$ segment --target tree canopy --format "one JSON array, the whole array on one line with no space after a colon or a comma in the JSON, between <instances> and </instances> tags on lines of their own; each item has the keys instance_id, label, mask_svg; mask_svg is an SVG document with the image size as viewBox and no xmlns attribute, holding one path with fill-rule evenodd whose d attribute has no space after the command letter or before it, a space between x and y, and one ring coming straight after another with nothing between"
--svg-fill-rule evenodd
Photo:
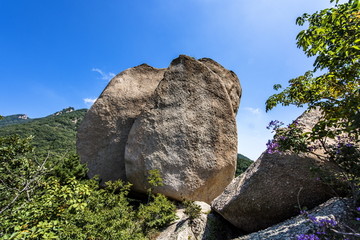
<instances>
[{"instance_id":1,"label":"tree canopy","mask_svg":"<svg viewBox=\"0 0 360 240\"><path fill-rule=\"evenodd\" d=\"M303 75L289 81L289 86L280 92L269 97L266 103L267 112L279 104L285 106L292 105L299 106L308 105L309 109L316 108L320 108L324 115L313 130L312 137L322 137L325 135L332 138L341 133L346 133L358 137L360 129L360 80L359 76L360 70L360 5L359 0L350 0L346 3L340 5L338 1L331 0L337 4L333 7L310 14L305 13L301 17L297 18L296 23L301 26L308 24L308 28L300 32L297 36L297 46L302 49L308 57L316 57L313 64L314 68ZM278 90L283 87L277 83L273 89ZM336 128L336 132L328 130Z\"/></svg>"}]
</instances>

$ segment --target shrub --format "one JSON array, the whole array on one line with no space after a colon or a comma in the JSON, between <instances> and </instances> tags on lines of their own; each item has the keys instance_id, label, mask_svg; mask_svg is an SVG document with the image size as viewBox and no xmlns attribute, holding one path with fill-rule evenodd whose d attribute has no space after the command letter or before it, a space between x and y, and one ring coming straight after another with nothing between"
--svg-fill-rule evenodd
<instances>
[{"instance_id":1,"label":"shrub","mask_svg":"<svg viewBox=\"0 0 360 240\"><path fill-rule=\"evenodd\" d=\"M80 164L77 156L71 155L60 162L56 161L49 161L59 165L45 164L47 159L40 160L35 158L30 138L23 139L17 136L0 138L0 168L2 179L0 183L0 202L1 212L0 239L7 239L130 239L146 239L146 235L172 222L175 218L175 205L161 194L153 195L151 192L150 201L146 204L142 204L136 209L133 204L133 200L128 197L131 185L121 181L107 182L105 188L101 187L96 179L84 179L85 167Z\"/></svg>"},{"instance_id":2,"label":"shrub","mask_svg":"<svg viewBox=\"0 0 360 240\"><path fill-rule=\"evenodd\" d=\"M185 207L185 214L187 214L190 220L193 220L199 217L201 213L201 207L192 201L187 200L183 202L183 203Z\"/></svg>"}]
</instances>

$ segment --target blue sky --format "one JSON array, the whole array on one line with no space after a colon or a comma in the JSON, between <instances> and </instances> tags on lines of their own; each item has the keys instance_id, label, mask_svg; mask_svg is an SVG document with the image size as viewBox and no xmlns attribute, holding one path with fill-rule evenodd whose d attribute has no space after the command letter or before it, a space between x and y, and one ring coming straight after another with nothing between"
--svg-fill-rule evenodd
<instances>
[{"instance_id":1,"label":"blue sky","mask_svg":"<svg viewBox=\"0 0 360 240\"><path fill-rule=\"evenodd\" d=\"M183 53L196 58L209 57L235 72L240 79L243 90L243 95L237 119L239 142L237 151L256 160L265 148L265 144L272 134L265 127L270 120L278 119L288 123L304 111L293 107L279 107L265 114L265 101L274 91L271 87L277 83L285 85L289 79L296 77L311 69L313 59L309 59L296 47L295 36L302 28L295 25L295 19L305 12L309 13L331 6L328 0L180 0L50 0L0 0L0 75L1 83L0 106L0 115L8 115L20 113L28 114L31 118L42 117L67 107L83 108L91 106L91 100L97 98L112 76L128 68L144 63L160 68L168 66L171 60Z\"/></svg>"}]
</instances>

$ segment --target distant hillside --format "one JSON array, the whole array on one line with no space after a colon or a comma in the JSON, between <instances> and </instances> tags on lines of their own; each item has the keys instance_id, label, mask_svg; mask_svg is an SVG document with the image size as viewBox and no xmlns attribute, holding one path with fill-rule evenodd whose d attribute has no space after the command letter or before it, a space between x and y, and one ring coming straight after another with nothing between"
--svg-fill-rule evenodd
<instances>
[{"instance_id":1,"label":"distant hillside","mask_svg":"<svg viewBox=\"0 0 360 240\"><path fill-rule=\"evenodd\" d=\"M24 119L13 117L16 116L24 116L23 114L19 115L6 116L1 122L9 118L8 122L13 121L10 123L0 125L0 136L15 134L19 134L21 136L27 136L31 135L35 137L33 141L35 146L44 153L50 150L60 153L67 151L75 151L76 133L77 128L83 119L87 109L74 110L73 108L67 108L46 117L35 119Z\"/></svg>"},{"instance_id":2,"label":"distant hillside","mask_svg":"<svg viewBox=\"0 0 360 240\"><path fill-rule=\"evenodd\" d=\"M241 154L238 154L237 157L237 166L235 176L238 176L246 170L253 162L252 160L245 156Z\"/></svg>"},{"instance_id":3,"label":"distant hillside","mask_svg":"<svg viewBox=\"0 0 360 240\"><path fill-rule=\"evenodd\" d=\"M0 120L0 127L1 127L14 124L23 123L31 121L31 119L25 114L17 114L13 115L7 116Z\"/></svg>"}]
</instances>

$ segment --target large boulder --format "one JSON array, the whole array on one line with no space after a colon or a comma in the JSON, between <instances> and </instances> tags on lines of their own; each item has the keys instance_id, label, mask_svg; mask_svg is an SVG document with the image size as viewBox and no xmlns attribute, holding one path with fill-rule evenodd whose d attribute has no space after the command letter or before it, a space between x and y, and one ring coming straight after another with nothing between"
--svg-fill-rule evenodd
<instances>
[{"instance_id":1,"label":"large boulder","mask_svg":"<svg viewBox=\"0 0 360 240\"><path fill-rule=\"evenodd\" d=\"M87 113L83 121L79 127L77 135L77 150L82 162L87 164L89 171L89 176L99 175L103 182L110 180L115 180L119 179L126 180L124 155L126 142L128 138L128 134L135 120L148 104L158 84L163 77L165 69L157 69L144 64L139 66L125 70L113 78Z\"/></svg>"},{"instance_id":2,"label":"large boulder","mask_svg":"<svg viewBox=\"0 0 360 240\"><path fill-rule=\"evenodd\" d=\"M127 179L132 183L135 190L145 192L148 187L147 178L149 170L156 169L160 171L164 186L157 187L155 191L178 200L186 199L203 201L209 203L224 190L234 177L237 152L237 135L235 117L234 113L238 107L239 99L241 93L238 79L231 74L233 78L230 82L237 85L237 98L233 96L233 102L224 83L229 80L223 78L228 75L220 71L213 71L213 65L220 69L222 67L212 63L207 64L183 55L171 62L155 92L152 108L145 110L135 121L129 134L125 152L125 163Z\"/></svg>"},{"instance_id":3,"label":"large boulder","mask_svg":"<svg viewBox=\"0 0 360 240\"><path fill-rule=\"evenodd\" d=\"M303 207L312 208L316 206L330 198L332 193L331 188L321 182L310 169L319 167L324 163L313 157L288 153L278 154L279 153L271 154L264 152L260 158L251 165L247 171L232 181L225 191L212 202L212 207L227 220L240 229L247 232L254 232L268 227L298 214L299 212L299 206Z\"/></svg>"}]
</instances>

